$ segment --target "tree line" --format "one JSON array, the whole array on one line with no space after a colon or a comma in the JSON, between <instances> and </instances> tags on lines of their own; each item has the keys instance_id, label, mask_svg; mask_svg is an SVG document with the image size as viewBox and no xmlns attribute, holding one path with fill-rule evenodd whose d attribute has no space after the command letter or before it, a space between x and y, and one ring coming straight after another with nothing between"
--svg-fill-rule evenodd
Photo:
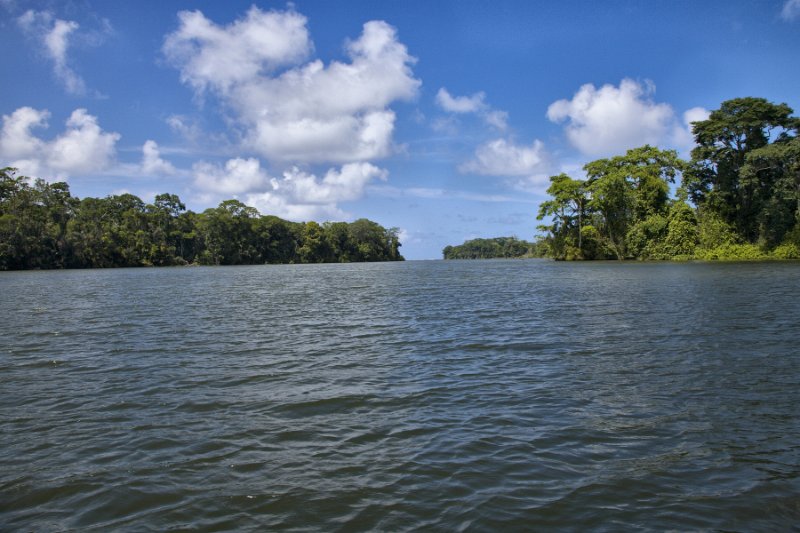
<instances>
[{"instance_id":1,"label":"tree line","mask_svg":"<svg viewBox=\"0 0 800 533\"><path fill-rule=\"evenodd\" d=\"M446 246L443 250L443 258L447 260L454 259L477 259L500 258L520 258L541 257L544 252L537 243L529 242L512 237L498 237L494 238L479 238L465 241L462 245Z\"/></svg>"},{"instance_id":2,"label":"tree line","mask_svg":"<svg viewBox=\"0 0 800 533\"><path fill-rule=\"evenodd\" d=\"M256 209L234 199L225 201L200 213L189 212L176 194L159 194L151 205L132 194L111 195L105 198L79 198L71 196L68 185L62 182L50 183L18 176L13 168L0 169L0 270L157 266L196 264L209 265L245 265L249 264L387 261L402 260L397 228L387 229L368 219L359 219L354 222L296 223L273 216L261 216Z\"/></svg>"},{"instance_id":3,"label":"tree line","mask_svg":"<svg viewBox=\"0 0 800 533\"><path fill-rule=\"evenodd\" d=\"M693 123L693 132L696 144L689 161L681 160L676 152L646 145L629 151L624 155L593 161L583 166L587 179L576 179L564 174L551 177L547 192L551 198L540 205L538 219L549 219L551 223L539 227L544 233L539 242L550 257L563 260L598 259L639 259L654 260L677 259L800 259L800 121L787 104L774 104L762 98L739 98L726 101L705 120ZM680 183L672 197L670 184L678 185L678 179Z\"/></svg>"}]
</instances>

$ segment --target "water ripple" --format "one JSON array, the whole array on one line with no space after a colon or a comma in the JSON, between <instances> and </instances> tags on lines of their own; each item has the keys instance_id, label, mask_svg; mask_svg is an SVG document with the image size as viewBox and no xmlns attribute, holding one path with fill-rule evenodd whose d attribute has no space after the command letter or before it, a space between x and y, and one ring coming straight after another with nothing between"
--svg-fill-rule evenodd
<instances>
[{"instance_id":1,"label":"water ripple","mask_svg":"<svg viewBox=\"0 0 800 533\"><path fill-rule=\"evenodd\" d=\"M298 531L413 530L481 531L486 530L790 530L800 523L800 443L800 356L796 349L800 302L787 287L800 287L800 271L795 264L569 264L535 261L487 261L5 273L0 273L0 451L0 530L294 530Z\"/></svg>"}]
</instances>

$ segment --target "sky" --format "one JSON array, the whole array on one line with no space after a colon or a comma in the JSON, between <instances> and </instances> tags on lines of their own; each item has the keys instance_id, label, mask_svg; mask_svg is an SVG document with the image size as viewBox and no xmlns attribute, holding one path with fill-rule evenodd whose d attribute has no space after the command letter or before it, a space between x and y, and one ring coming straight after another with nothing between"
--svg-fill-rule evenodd
<instances>
[{"instance_id":1,"label":"sky","mask_svg":"<svg viewBox=\"0 0 800 533\"><path fill-rule=\"evenodd\" d=\"M150 203L158 193L175 193L196 213L233 197L266 213L297 221L351 221L364 217L399 230L406 259L440 259L443 247L479 237L513 236L531 241L537 232L536 215L552 175L565 172L579 179L585 163L649 143L688 156L693 144L689 123L703 119L727 99L754 95L800 110L800 0L703 1L676 0L540 1L294 1L42 1L0 0L0 115L0 165L18 168L21 175L67 182L73 195L83 198L132 193Z\"/></svg>"}]
</instances>

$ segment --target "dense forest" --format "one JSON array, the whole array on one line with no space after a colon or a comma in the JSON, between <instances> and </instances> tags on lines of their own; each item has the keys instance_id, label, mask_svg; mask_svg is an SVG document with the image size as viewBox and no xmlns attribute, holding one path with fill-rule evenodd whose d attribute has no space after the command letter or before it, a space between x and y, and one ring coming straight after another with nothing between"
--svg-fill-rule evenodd
<instances>
[{"instance_id":1,"label":"dense forest","mask_svg":"<svg viewBox=\"0 0 800 533\"><path fill-rule=\"evenodd\" d=\"M443 259L475 259L498 258L520 258L541 257L546 247L512 237L498 237L485 239L481 238L469 240L460 245L454 246L448 246L443 249Z\"/></svg>"},{"instance_id":2,"label":"dense forest","mask_svg":"<svg viewBox=\"0 0 800 533\"><path fill-rule=\"evenodd\" d=\"M630 150L624 155L594 161L584 165L585 181L562 174L550 178L549 200L540 205L538 219L550 219L550 225L539 226L545 233L539 243L547 247L547 255L556 259L638 259L653 260L676 259L800 259L800 121L786 104L775 104L761 98L741 98L726 101L705 120L693 123L695 143L690 162L680 159L675 151L646 146Z\"/></svg>"},{"instance_id":3,"label":"dense forest","mask_svg":"<svg viewBox=\"0 0 800 533\"><path fill-rule=\"evenodd\" d=\"M213 265L382 261L402 260L397 229L386 229L372 221L361 219L352 223L338 222L319 224L315 222L295 223L272 216L261 216L257 210L236 200L228 200L199 214L189 211L175 194L160 194L151 205L131 194L81 199L71 196L66 182L50 183L18 176L13 168L0 169L0 270L151 266L196 264Z\"/></svg>"}]
</instances>

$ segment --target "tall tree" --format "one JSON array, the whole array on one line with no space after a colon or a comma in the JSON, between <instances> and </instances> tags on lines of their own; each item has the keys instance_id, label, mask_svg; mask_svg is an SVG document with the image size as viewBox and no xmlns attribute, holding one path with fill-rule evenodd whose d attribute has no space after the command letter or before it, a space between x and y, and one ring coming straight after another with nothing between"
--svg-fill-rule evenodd
<instances>
[{"instance_id":1,"label":"tall tree","mask_svg":"<svg viewBox=\"0 0 800 533\"><path fill-rule=\"evenodd\" d=\"M674 150L663 150L646 145L628 151L625 155L591 162L584 166L587 176L587 185L591 198L588 205L600 214L602 227L598 228L607 246L619 260L627 256L627 235L634 225L652 216L659 216L665 214L668 207L669 191L669 182L673 184L685 165Z\"/></svg>"},{"instance_id":2,"label":"tall tree","mask_svg":"<svg viewBox=\"0 0 800 533\"><path fill-rule=\"evenodd\" d=\"M583 258L583 228L586 217L589 199L585 181L574 179L563 173L558 175L550 177L551 186L546 191L553 199L543 202L540 206L537 219L541 220L550 216L553 222L551 229L553 235L551 243L558 258L562 258L568 254L568 247L577 245L577 255Z\"/></svg>"},{"instance_id":3,"label":"tall tree","mask_svg":"<svg viewBox=\"0 0 800 533\"><path fill-rule=\"evenodd\" d=\"M774 188L777 175L771 168L757 171L753 165L747 173L742 172L748 161L748 155L755 151L764 149L774 142L786 143L796 136L800 121L792 115L793 111L787 104L774 104L765 99L748 97L729 100L722 103L720 109L713 111L707 120L694 123L693 130L697 146L692 152L692 164L684 179L684 186L695 203L702 208L709 209L721 216L723 220L731 224L748 241L754 243L764 236L760 230L765 226L759 222L768 217L764 210L773 211Z\"/></svg>"},{"instance_id":4,"label":"tall tree","mask_svg":"<svg viewBox=\"0 0 800 533\"><path fill-rule=\"evenodd\" d=\"M800 223L800 137L785 136L773 143L751 151L747 155L741 170L740 180L752 188L767 183L771 186L761 192L764 197L757 219L759 236L769 249L783 241L784 236Z\"/></svg>"}]
</instances>

